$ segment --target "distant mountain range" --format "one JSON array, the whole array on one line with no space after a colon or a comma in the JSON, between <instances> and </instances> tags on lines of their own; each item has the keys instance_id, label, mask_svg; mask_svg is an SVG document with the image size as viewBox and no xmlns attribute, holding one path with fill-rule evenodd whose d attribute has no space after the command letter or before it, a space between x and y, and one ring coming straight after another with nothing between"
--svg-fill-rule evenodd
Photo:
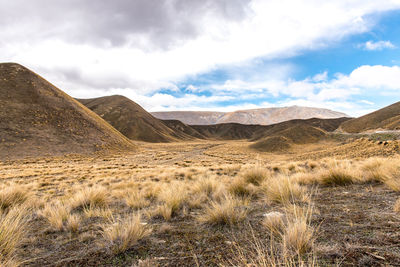
<instances>
[{"instance_id":1,"label":"distant mountain range","mask_svg":"<svg viewBox=\"0 0 400 267\"><path fill-rule=\"evenodd\" d=\"M0 145L0 160L5 159L69 154L73 153L86 154L95 152L116 150L121 151L131 151L139 146L130 140L153 142L175 142L193 140L246 140L253 142L250 147L259 151L271 152L288 150L293 145L312 143L324 140L332 131L341 131L349 133L373 132L379 130L400 130L400 101L382 109L358 118L350 119L346 114L325 109L293 106L289 107L246 110L227 113L217 112L156 112L152 115L133 101L123 96L110 96L91 99L74 99L38 75L23 66L13 63L2 63L0 67Z\"/></svg>"},{"instance_id":2,"label":"distant mountain range","mask_svg":"<svg viewBox=\"0 0 400 267\"><path fill-rule=\"evenodd\" d=\"M189 125L208 125L226 123L254 124L265 125L273 124L295 119L303 119L318 118L327 119L345 117L349 117L347 114L327 109L295 106L288 107L254 109L246 110L242 110L231 112L214 112L192 111L151 112L154 117L164 120L178 120Z\"/></svg>"}]
</instances>

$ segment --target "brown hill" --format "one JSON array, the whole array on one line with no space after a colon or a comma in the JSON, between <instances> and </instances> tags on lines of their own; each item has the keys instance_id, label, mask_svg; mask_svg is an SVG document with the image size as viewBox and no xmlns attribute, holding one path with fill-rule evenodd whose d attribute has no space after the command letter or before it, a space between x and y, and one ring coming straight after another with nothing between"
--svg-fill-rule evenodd
<instances>
[{"instance_id":1,"label":"brown hill","mask_svg":"<svg viewBox=\"0 0 400 267\"><path fill-rule=\"evenodd\" d=\"M230 123L249 124L269 125L295 119L301 119L320 118L324 119L344 117L348 117L346 114L326 109L319 108L291 106L289 107L253 109L249 110L241 110L227 113L219 112L207 112L185 111L159 112L153 112L152 114L156 117L163 120L167 119L169 120L173 119L178 120L190 125L204 125Z\"/></svg>"},{"instance_id":2,"label":"brown hill","mask_svg":"<svg viewBox=\"0 0 400 267\"><path fill-rule=\"evenodd\" d=\"M349 120L349 118L327 119L321 119L313 118L306 120L295 120L287 121L271 125L246 125L234 123L230 123L211 125L191 125L190 127L194 129L206 138L224 140L231 140L248 139L251 141L256 141L273 136L284 136L296 143L306 143L318 141L325 136L326 132L331 132L337 129L344 121Z\"/></svg>"},{"instance_id":3,"label":"brown hill","mask_svg":"<svg viewBox=\"0 0 400 267\"><path fill-rule=\"evenodd\" d=\"M178 120L162 120L163 123L167 126L175 131L184 133L190 136L201 139L206 139L206 137L205 136L201 134L192 127Z\"/></svg>"},{"instance_id":4,"label":"brown hill","mask_svg":"<svg viewBox=\"0 0 400 267\"><path fill-rule=\"evenodd\" d=\"M115 95L113 96L109 96L91 99L76 99L96 113L123 134L130 139L151 142L167 142L179 140L186 140L193 139L193 137L177 129L175 130L170 128L160 120L155 118L141 107L142 106L123 96Z\"/></svg>"},{"instance_id":5,"label":"brown hill","mask_svg":"<svg viewBox=\"0 0 400 267\"><path fill-rule=\"evenodd\" d=\"M88 153L100 150L104 148L133 148L132 143L97 115L57 88L36 74L21 65L13 63L2 63L0 69L0 159L15 158L30 156L58 155L68 153Z\"/></svg>"},{"instance_id":6,"label":"brown hill","mask_svg":"<svg viewBox=\"0 0 400 267\"><path fill-rule=\"evenodd\" d=\"M349 133L358 133L367 131L380 129L387 130L400 130L400 101L391 105L361 117L350 120L343 123L340 128L342 130Z\"/></svg>"},{"instance_id":7,"label":"brown hill","mask_svg":"<svg viewBox=\"0 0 400 267\"><path fill-rule=\"evenodd\" d=\"M263 129L267 126L255 125L246 125L235 123L224 123L226 124L204 125L191 125L191 127L201 134L207 138L221 140L230 140L249 139L253 136L255 132Z\"/></svg>"}]
</instances>

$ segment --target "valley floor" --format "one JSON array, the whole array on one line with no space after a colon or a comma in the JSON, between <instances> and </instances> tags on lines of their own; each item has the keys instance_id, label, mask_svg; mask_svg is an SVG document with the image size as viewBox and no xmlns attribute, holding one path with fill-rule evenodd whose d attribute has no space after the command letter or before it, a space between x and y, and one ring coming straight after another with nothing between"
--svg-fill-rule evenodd
<instances>
[{"instance_id":1,"label":"valley floor","mask_svg":"<svg viewBox=\"0 0 400 267\"><path fill-rule=\"evenodd\" d=\"M400 170L399 145L397 141L379 142L364 138L349 142L332 141L309 145L299 145L286 153L260 153L249 149L246 141L210 141L161 144L138 143L140 150L109 155L53 157L0 162L0 255L0 264L31 266L248 266L299 266L400 266ZM9 229L10 221L16 225L15 229Z\"/></svg>"}]
</instances>

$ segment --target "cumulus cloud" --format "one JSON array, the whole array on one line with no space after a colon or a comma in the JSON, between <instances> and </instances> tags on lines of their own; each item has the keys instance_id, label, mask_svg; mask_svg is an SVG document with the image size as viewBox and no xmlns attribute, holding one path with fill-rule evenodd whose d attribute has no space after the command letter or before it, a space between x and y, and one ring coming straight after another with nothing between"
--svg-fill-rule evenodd
<instances>
[{"instance_id":1,"label":"cumulus cloud","mask_svg":"<svg viewBox=\"0 0 400 267\"><path fill-rule=\"evenodd\" d=\"M396 48L396 46L389 41L376 41L378 42L371 41L367 41L366 43L361 46L367 50L371 50L371 51L375 50L392 49Z\"/></svg>"},{"instance_id":2,"label":"cumulus cloud","mask_svg":"<svg viewBox=\"0 0 400 267\"><path fill-rule=\"evenodd\" d=\"M137 0L94 1L88 0L38 0L32 1L15 0L0 2L0 56L3 61L14 61L23 64L37 72L74 97L93 97L118 93L127 96L151 110L170 108L185 108L218 107L217 103L237 99L249 99L284 95L309 101L331 101L341 95L342 100L360 92L360 83L373 82L371 77L362 77L369 67L329 81L325 72L301 81L291 80L286 76L290 68L275 66L270 67L276 72L270 75L262 73L248 81L242 77L229 77L225 83L204 88L196 84L186 89L190 94L175 96L160 93L161 89L179 91L178 85L187 78L228 66L240 66L253 63L258 59L288 58L305 50L318 49L349 35L368 31L374 25L369 15L400 8L399 1L385 0L326 1L308 0L291 1L287 0ZM387 87L398 80L389 71L383 67L379 69L388 83L379 86ZM195 94L207 89L210 96L199 96Z\"/></svg>"}]
</instances>

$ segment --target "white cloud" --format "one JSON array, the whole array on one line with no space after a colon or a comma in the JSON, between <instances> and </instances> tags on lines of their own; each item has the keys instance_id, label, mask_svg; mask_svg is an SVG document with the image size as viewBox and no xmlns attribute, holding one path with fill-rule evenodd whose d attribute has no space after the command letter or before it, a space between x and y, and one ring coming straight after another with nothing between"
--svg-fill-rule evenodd
<instances>
[{"instance_id":1,"label":"white cloud","mask_svg":"<svg viewBox=\"0 0 400 267\"><path fill-rule=\"evenodd\" d=\"M394 45L389 41L380 41L376 42L372 41L367 41L366 43L361 46L368 50L378 50L389 49L393 49L397 47Z\"/></svg>"},{"instance_id":2,"label":"white cloud","mask_svg":"<svg viewBox=\"0 0 400 267\"><path fill-rule=\"evenodd\" d=\"M252 96L255 99L271 97L278 99L287 99L276 102L278 106L297 105L328 108L344 112L354 116L366 114L362 112L370 111L371 107L374 103L367 100L354 100L355 97L371 95L375 97L390 94L394 96L400 97L400 67L398 66L364 65L354 70L349 75L340 74L336 74L334 79L328 79L328 73L323 73L321 77L316 79L316 76L302 80L277 80L255 81L245 81L241 80L229 81L224 84L212 86L218 92L226 93L231 92L232 94ZM363 106L368 105L368 110Z\"/></svg>"},{"instance_id":3,"label":"white cloud","mask_svg":"<svg viewBox=\"0 0 400 267\"><path fill-rule=\"evenodd\" d=\"M147 46L137 45L133 41L116 46L108 45L95 46L90 42L71 42L71 37L60 34L70 27L76 27L75 23L51 18L52 26L50 30L47 21L42 22L40 17L35 17L32 23L18 24L18 20L13 20L15 23L0 33L0 38L8 41L1 44L0 57L4 60L22 63L36 70L43 70L39 73L46 77L59 77L52 82L59 84L69 84L64 89L68 92L87 86L103 92L116 86L130 88L142 92L142 95L155 92L166 84L170 87L187 76L212 70L224 65L238 64L260 57L269 58L288 57L304 49L316 49L350 34L365 32L372 26L372 22L366 19L366 15L393 9L400 8L399 1L384 0L380 1L370 0L361 0L349 1L345 0L329 1L303 0L299 1L279 0L252 0L246 8L246 12L242 12L239 20L233 20L225 16L210 15L207 11L192 23L200 23L192 26L196 29L196 35L185 38L180 34L176 35L179 40L165 49L157 49L149 43L157 39L151 38L140 31L129 32L129 27L120 31L127 36L113 36L117 39L140 40ZM79 80L66 81L73 78L55 74L66 68L72 69L79 73ZM32 38L25 38L27 31ZM225 3L238 3L236 0ZM179 16L171 19L180 20Z\"/></svg>"}]
</instances>

